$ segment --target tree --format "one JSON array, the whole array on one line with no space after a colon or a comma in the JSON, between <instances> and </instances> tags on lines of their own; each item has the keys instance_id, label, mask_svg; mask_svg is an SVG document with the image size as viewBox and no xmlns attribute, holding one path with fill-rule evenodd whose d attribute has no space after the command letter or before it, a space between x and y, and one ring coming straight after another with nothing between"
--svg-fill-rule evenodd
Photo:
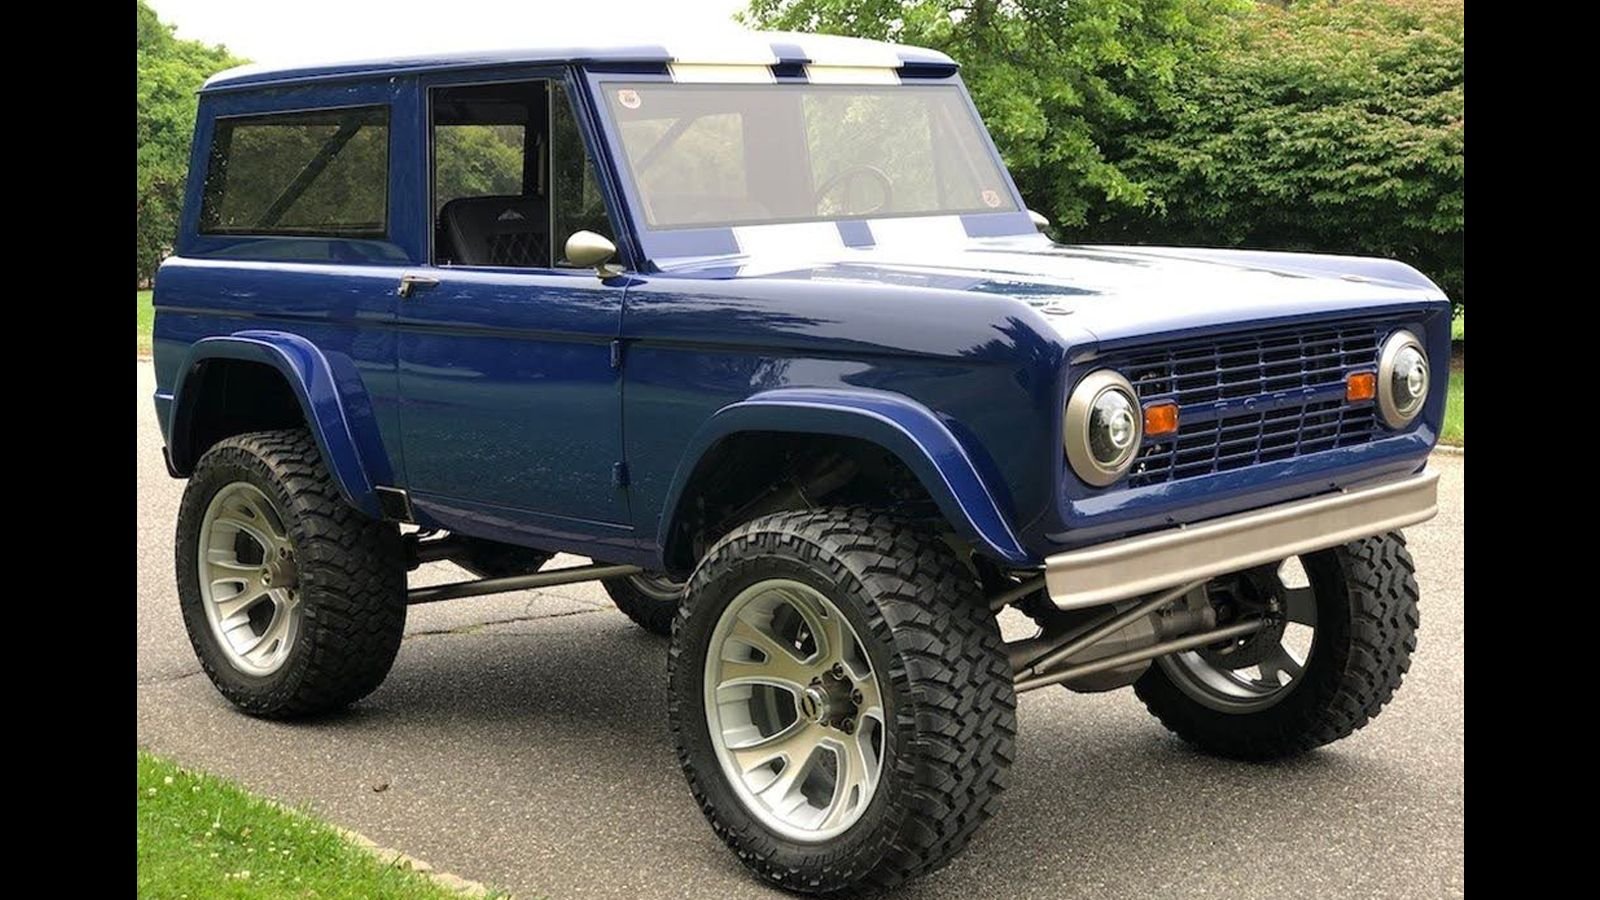
<instances>
[{"instance_id":1,"label":"tree","mask_svg":"<svg viewBox=\"0 0 1600 900\"><path fill-rule=\"evenodd\" d=\"M1182 80L1171 116L1126 140L1125 171L1146 187L1152 200L1150 210L1117 214L1105 229L1143 240L1367 254L1402 259L1436 280L1459 306L1464 301L1464 229L1463 6L1460 0L1314 0L1281 7L1263 5L1226 23L1225 51L1201 62Z\"/></svg>"},{"instance_id":2,"label":"tree","mask_svg":"<svg viewBox=\"0 0 1600 900\"><path fill-rule=\"evenodd\" d=\"M136 0L137 20L136 207L136 264L138 285L149 283L162 257L172 246L182 205L190 144L196 109L196 93L205 79L215 72L239 64L224 48L176 38L171 30L143 0Z\"/></svg>"}]
</instances>

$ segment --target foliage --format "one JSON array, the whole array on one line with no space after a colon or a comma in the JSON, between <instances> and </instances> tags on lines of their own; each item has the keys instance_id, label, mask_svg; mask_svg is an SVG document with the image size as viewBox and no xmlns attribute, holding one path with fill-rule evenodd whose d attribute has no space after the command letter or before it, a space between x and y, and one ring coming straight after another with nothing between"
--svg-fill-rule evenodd
<instances>
[{"instance_id":1,"label":"foliage","mask_svg":"<svg viewBox=\"0 0 1600 900\"><path fill-rule=\"evenodd\" d=\"M137 283L147 284L164 254L171 248L181 210L196 106L196 91L210 74L240 63L223 48L177 38L143 0L136 0L137 15L136 212L136 251Z\"/></svg>"},{"instance_id":2,"label":"foliage","mask_svg":"<svg viewBox=\"0 0 1600 900\"><path fill-rule=\"evenodd\" d=\"M332 827L246 792L226 781L184 769L145 752L137 753L137 893L139 897L242 898L293 897L346 898L390 898L394 900L447 900L461 896L405 868L397 867L352 843Z\"/></svg>"},{"instance_id":3,"label":"foliage","mask_svg":"<svg viewBox=\"0 0 1600 900\"><path fill-rule=\"evenodd\" d=\"M964 78L1026 200L1056 222L1060 236L1074 240L1206 244L1391 256L1409 262L1440 283L1459 305L1463 297L1463 0L1311 0L1274 4L1211 0L753 0L743 19L753 25L893 40L941 49L962 63Z\"/></svg>"},{"instance_id":4,"label":"foliage","mask_svg":"<svg viewBox=\"0 0 1600 900\"><path fill-rule=\"evenodd\" d=\"M1463 301L1463 9L1460 0L1313 0L1282 9L1265 5L1226 24L1226 52L1206 60L1181 86L1179 104L1161 125L1129 138L1124 165L1129 177L1146 186L1152 201L1148 210L1120 211L1095 236L1115 231L1144 241L1263 247L1383 256L1410 262L1439 283L1458 305Z\"/></svg>"}]
</instances>

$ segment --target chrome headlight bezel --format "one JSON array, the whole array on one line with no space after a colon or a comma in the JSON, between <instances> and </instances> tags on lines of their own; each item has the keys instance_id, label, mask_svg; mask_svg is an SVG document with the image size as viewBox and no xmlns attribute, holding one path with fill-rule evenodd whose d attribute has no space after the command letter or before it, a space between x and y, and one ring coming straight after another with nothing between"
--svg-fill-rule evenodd
<instances>
[{"instance_id":1,"label":"chrome headlight bezel","mask_svg":"<svg viewBox=\"0 0 1600 900\"><path fill-rule=\"evenodd\" d=\"M1063 433L1063 442L1068 460L1076 475L1090 486L1103 487L1113 484L1127 473L1137 456L1143 439L1142 409L1136 391L1125 377L1112 369L1100 369L1089 374L1079 381L1071 393L1066 406ZM1097 404L1109 391L1124 395L1132 415L1132 436L1125 449L1110 463L1097 459L1091 443L1092 416Z\"/></svg>"},{"instance_id":2,"label":"chrome headlight bezel","mask_svg":"<svg viewBox=\"0 0 1600 900\"><path fill-rule=\"evenodd\" d=\"M1391 429L1402 429L1414 421L1426 404L1431 389L1432 375L1426 350L1419 339L1411 331L1402 329L1395 332L1387 338L1381 350L1377 378L1377 404L1382 421ZM1408 350L1415 352L1415 366L1421 371L1421 391L1414 396L1397 389L1398 368L1411 358Z\"/></svg>"}]
</instances>

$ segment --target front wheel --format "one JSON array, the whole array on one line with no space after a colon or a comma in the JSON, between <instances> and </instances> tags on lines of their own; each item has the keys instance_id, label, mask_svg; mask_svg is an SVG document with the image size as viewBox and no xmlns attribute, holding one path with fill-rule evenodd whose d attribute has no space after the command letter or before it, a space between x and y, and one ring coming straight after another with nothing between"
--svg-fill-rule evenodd
<instances>
[{"instance_id":1,"label":"front wheel","mask_svg":"<svg viewBox=\"0 0 1600 900\"><path fill-rule=\"evenodd\" d=\"M1303 752L1348 736L1378 714L1401 683L1415 648L1419 617L1414 566L1402 536L1396 532L1305 555L1294 561L1214 582L1207 589L1222 613L1270 611L1275 624L1236 642L1162 657L1134 684L1137 695L1167 728L1199 748L1227 757L1265 760Z\"/></svg>"},{"instance_id":2,"label":"front wheel","mask_svg":"<svg viewBox=\"0 0 1600 900\"><path fill-rule=\"evenodd\" d=\"M909 522L864 510L825 509L772 515L744 525L718 542L698 566L681 609L669 656L669 715L681 766L711 827L762 879L791 890L820 894L862 886L886 888L951 860L995 809L1012 758L1016 731L1012 675L997 625L972 575L938 536Z\"/></svg>"}]
</instances>

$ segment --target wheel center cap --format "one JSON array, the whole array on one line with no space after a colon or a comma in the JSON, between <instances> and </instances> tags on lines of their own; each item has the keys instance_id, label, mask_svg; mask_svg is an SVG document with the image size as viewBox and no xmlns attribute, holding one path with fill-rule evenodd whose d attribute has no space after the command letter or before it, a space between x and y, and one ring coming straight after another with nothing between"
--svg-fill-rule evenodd
<instances>
[{"instance_id":1,"label":"wheel center cap","mask_svg":"<svg viewBox=\"0 0 1600 900\"><path fill-rule=\"evenodd\" d=\"M829 709L829 700L826 692L820 686L812 686L805 689L799 697L799 711L805 718L814 723L823 721L827 716Z\"/></svg>"}]
</instances>

